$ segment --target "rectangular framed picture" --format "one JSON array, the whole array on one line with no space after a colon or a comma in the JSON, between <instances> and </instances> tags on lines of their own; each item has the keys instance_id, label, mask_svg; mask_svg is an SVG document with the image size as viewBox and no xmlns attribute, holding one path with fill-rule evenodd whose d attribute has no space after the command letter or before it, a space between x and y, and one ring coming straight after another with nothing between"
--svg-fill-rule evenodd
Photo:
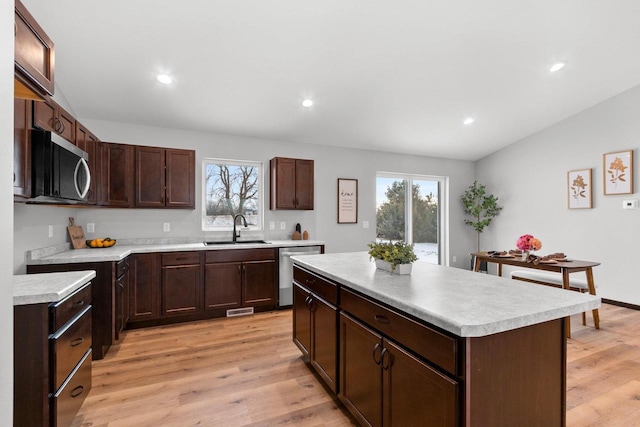
<instances>
[{"instance_id":1,"label":"rectangular framed picture","mask_svg":"<svg viewBox=\"0 0 640 427\"><path fill-rule=\"evenodd\" d=\"M633 194L633 151L630 150L608 153L603 155L604 195L626 194Z\"/></svg>"},{"instance_id":2,"label":"rectangular framed picture","mask_svg":"<svg viewBox=\"0 0 640 427\"><path fill-rule=\"evenodd\" d=\"M358 203L358 183L357 179L350 179L338 178L338 224L350 224L357 223Z\"/></svg>"},{"instance_id":3,"label":"rectangular framed picture","mask_svg":"<svg viewBox=\"0 0 640 427\"><path fill-rule=\"evenodd\" d=\"M580 169L580 170L567 171L568 199L568 209L588 209L592 208L592 169Z\"/></svg>"}]
</instances>

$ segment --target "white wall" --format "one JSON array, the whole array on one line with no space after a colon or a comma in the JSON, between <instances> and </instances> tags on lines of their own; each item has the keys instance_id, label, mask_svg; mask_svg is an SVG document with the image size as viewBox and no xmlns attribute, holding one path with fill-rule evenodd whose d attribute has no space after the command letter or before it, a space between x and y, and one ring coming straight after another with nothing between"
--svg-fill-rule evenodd
<instances>
[{"instance_id":1,"label":"white wall","mask_svg":"<svg viewBox=\"0 0 640 427\"><path fill-rule=\"evenodd\" d=\"M24 251L66 242L67 216L74 216L78 224L84 227L86 237L92 237L86 231L86 223L95 222L95 236L109 236L116 239L136 238L191 237L201 239L214 234L201 232L201 163L203 158L210 157L260 161L265 164L265 184L268 185L268 165L271 158L277 156L314 159L315 163L315 211L270 211L265 200L265 224L275 220L276 231L265 230L266 238L275 239L290 236L296 223L300 223L303 230L308 230L311 239L325 240L327 252L359 251L367 249L366 244L375 238L375 176L377 171L398 172L444 176L450 177L450 192L454 207L451 212L450 255L457 255L457 263L451 265L467 268L469 248L473 246L473 236L462 222L462 213L458 200L461 193L474 179L474 166L472 162L393 154L361 150L346 149L252 138L204 133L93 120L80 118L82 122L103 141L167 147L182 147L196 150L196 210L163 210L88 208L58 208L45 206L15 205L15 246L14 269L18 274L25 271ZM337 224L337 178L357 178L359 186L358 224ZM48 224L54 225L54 238L47 238ZM171 222L171 231L167 233L162 231L163 222ZM286 221L287 229L284 233L278 229L281 221ZM362 229L362 221L370 221L370 229Z\"/></svg>"},{"instance_id":2,"label":"white wall","mask_svg":"<svg viewBox=\"0 0 640 427\"><path fill-rule=\"evenodd\" d=\"M14 24L14 2L9 0L0 0L0 142L0 183L5 182L0 187L0 233L5 236L4 244L0 245L0 309L0 342L4 343L0 352L0 412L3 425L10 425L13 415L13 346L8 343L13 343L13 320L12 251L13 183L13 144L9 142L13 140L13 83L14 65L13 52L14 42L13 38Z\"/></svg>"},{"instance_id":3,"label":"white wall","mask_svg":"<svg viewBox=\"0 0 640 427\"><path fill-rule=\"evenodd\" d=\"M521 234L530 233L541 239L543 246L541 253L564 252L571 258L602 262L601 266L594 268L597 293L604 298L640 305L640 269L638 265L638 240L640 236L640 210L622 210L623 200L638 199L640 163L638 149L640 139L640 85L532 136L518 142L477 162L477 177L480 182L487 184L488 190L498 196L505 207L483 237L491 249L514 249L516 240ZM633 149L636 162L635 194L604 196L603 191L603 153ZM567 209L567 171L592 167L593 189L593 209Z\"/></svg>"}]
</instances>

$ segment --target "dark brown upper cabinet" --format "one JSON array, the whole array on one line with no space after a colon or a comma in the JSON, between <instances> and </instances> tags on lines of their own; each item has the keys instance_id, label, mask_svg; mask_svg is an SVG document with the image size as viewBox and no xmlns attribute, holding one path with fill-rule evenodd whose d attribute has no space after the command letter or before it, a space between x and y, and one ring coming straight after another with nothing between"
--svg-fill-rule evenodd
<instances>
[{"instance_id":1,"label":"dark brown upper cabinet","mask_svg":"<svg viewBox=\"0 0 640 427\"><path fill-rule=\"evenodd\" d=\"M75 138L76 122L75 118L50 98L46 97L44 101L33 103L33 126L40 129L53 132L58 134L70 142L75 144Z\"/></svg>"},{"instance_id":2,"label":"dark brown upper cabinet","mask_svg":"<svg viewBox=\"0 0 640 427\"><path fill-rule=\"evenodd\" d=\"M270 210L314 210L314 160L309 160L277 157L270 160Z\"/></svg>"},{"instance_id":3,"label":"dark brown upper cabinet","mask_svg":"<svg viewBox=\"0 0 640 427\"><path fill-rule=\"evenodd\" d=\"M98 183L99 189L99 205L103 206L127 208L133 206L133 168L134 146L123 144L103 142L98 144L99 179Z\"/></svg>"},{"instance_id":4,"label":"dark brown upper cabinet","mask_svg":"<svg viewBox=\"0 0 640 427\"><path fill-rule=\"evenodd\" d=\"M172 208L195 209L195 151L191 150L174 149L143 146L135 146L135 207L144 208Z\"/></svg>"},{"instance_id":5,"label":"dark brown upper cabinet","mask_svg":"<svg viewBox=\"0 0 640 427\"><path fill-rule=\"evenodd\" d=\"M43 29L20 1L15 0L15 24L14 28L15 42L14 48L16 87L16 93L20 97L33 99L38 97L29 93L30 89L38 95L54 95L54 44Z\"/></svg>"}]
</instances>

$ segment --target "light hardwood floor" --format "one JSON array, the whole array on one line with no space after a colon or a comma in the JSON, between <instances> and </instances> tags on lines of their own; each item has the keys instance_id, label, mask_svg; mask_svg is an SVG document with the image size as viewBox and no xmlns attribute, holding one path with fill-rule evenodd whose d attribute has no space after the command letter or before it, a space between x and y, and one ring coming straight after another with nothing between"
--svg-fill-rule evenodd
<instances>
[{"instance_id":1,"label":"light hardwood floor","mask_svg":"<svg viewBox=\"0 0 640 427\"><path fill-rule=\"evenodd\" d=\"M352 419L301 359L300 353L291 340L291 310L285 310L244 317L223 319L128 331L120 345L114 346L103 360L93 362L93 388L72 426L114 427L119 426L269 426L334 427L356 425ZM597 331L590 326L582 326L579 315L572 319L572 338L568 341L567 422L568 427L640 426L640 312L604 304L601 310L601 330Z\"/></svg>"}]
</instances>

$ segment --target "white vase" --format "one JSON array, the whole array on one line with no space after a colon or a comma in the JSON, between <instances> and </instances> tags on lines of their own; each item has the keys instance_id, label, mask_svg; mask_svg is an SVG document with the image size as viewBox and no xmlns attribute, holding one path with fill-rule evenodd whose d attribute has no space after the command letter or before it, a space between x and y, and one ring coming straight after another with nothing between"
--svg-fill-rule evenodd
<instances>
[{"instance_id":1,"label":"white vase","mask_svg":"<svg viewBox=\"0 0 640 427\"><path fill-rule=\"evenodd\" d=\"M387 261L379 259L375 259L375 263L377 268L390 272L394 274L404 275L411 274L412 264L398 264L395 269L392 269L392 264Z\"/></svg>"}]
</instances>

